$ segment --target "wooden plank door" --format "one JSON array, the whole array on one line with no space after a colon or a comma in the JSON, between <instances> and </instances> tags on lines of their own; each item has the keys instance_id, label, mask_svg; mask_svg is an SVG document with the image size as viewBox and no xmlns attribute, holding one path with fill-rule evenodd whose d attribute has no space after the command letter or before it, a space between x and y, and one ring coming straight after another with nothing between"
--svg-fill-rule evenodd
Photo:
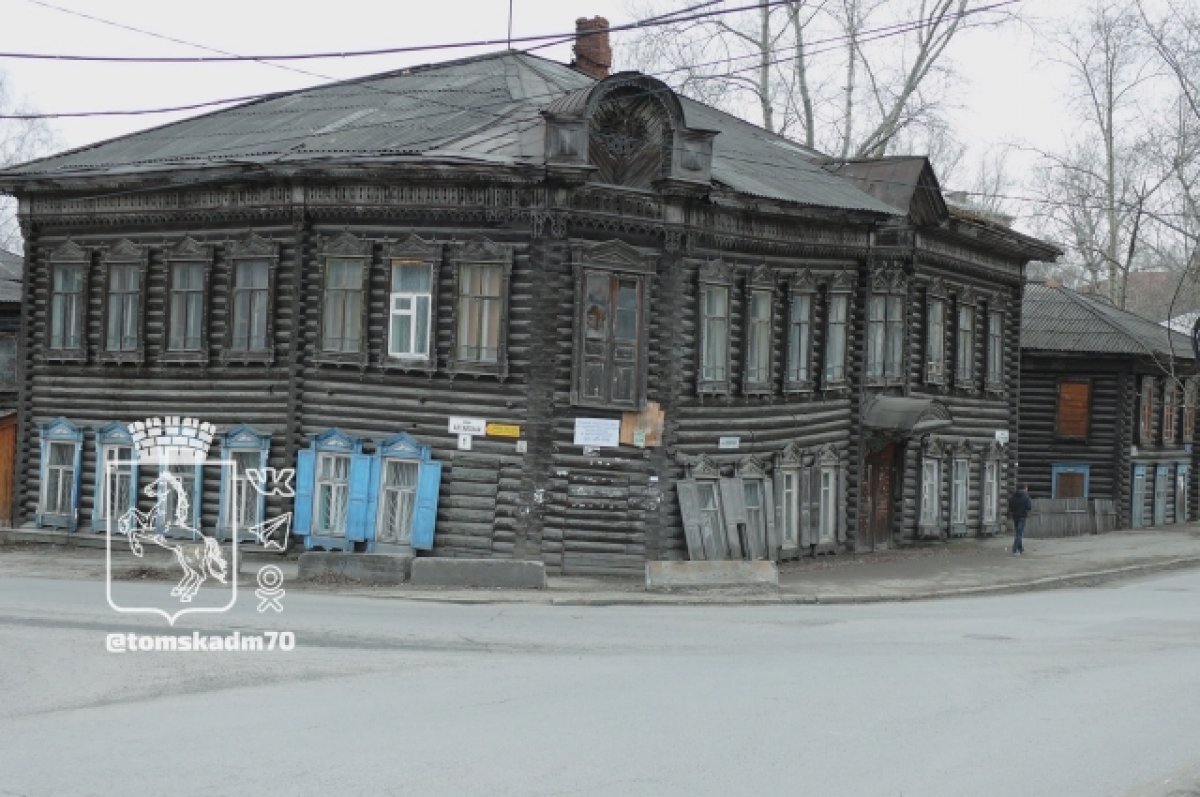
<instances>
[{"instance_id":1,"label":"wooden plank door","mask_svg":"<svg viewBox=\"0 0 1200 797\"><path fill-rule=\"evenodd\" d=\"M869 456L867 460L865 485L867 494L864 503L866 522L866 537L872 551L888 547L891 541L892 521L892 510L894 486L896 450L895 443L890 443L881 450Z\"/></svg>"},{"instance_id":2,"label":"wooden plank door","mask_svg":"<svg viewBox=\"0 0 1200 797\"><path fill-rule=\"evenodd\" d=\"M0 428L0 527L11 527L13 522L13 490L17 427L13 424L9 424Z\"/></svg>"}]
</instances>

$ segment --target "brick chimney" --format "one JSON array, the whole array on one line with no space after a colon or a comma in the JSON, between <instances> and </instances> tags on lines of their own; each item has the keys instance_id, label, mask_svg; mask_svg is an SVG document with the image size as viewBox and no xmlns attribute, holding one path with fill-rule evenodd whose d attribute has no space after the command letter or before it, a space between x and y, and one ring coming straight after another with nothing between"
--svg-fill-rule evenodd
<instances>
[{"instance_id":1,"label":"brick chimney","mask_svg":"<svg viewBox=\"0 0 1200 797\"><path fill-rule=\"evenodd\" d=\"M576 19L576 42L574 47L575 59L571 66L598 79L602 79L608 76L612 62L612 51L609 42L609 24L607 19L597 16L591 19L581 18Z\"/></svg>"}]
</instances>

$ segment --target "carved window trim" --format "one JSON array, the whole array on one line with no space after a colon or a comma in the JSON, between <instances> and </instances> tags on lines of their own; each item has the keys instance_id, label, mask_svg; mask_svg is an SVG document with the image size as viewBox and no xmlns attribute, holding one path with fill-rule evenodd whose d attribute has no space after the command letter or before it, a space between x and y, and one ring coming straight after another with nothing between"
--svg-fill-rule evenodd
<instances>
[{"instance_id":1,"label":"carved window trim","mask_svg":"<svg viewBox=\"0 0 1200 797\"><path fill-rule=\"evenodd\" d=\"M317 364L330 365L354 365L365 366L368 360L369 342L368 330L373 243L368 239L344 231L336 236L323 238L316 277L320 288L319 318L313 345L312 361ZM349 295L357 292L359 305L357 314L359 329L358 348L353 350L326 349L326 325L331 323L328 307L333 290ZM331 261L347 262L357 264L360 269L358 287L343 287L333 288L329 286ZM343 314L343 334L348 318Z\"/></svg>"},{"instance_id":2,"label":"carved window trim","mask_svg":"<svg viewBox=\"0 0 1200 797\"><path fill-rule=\"evenodd\" d=\"M926 315L925 321L924 382L929 385L945 386L946 382L946 316L949 303L945 287L941 280L933 280L926 289L925 303Z\"/></svg>"},{"instance_id":3,"label":"carved window trim","mask_svg":"<svg viewBox=\"0 0 1200 797\"><path fill-rule=\"evenodd\" d=\"M971 471L971 449L963 444L954 451L951 461L950 484L951 491L950 512L951 530L952 536L966 536L970 517Z\"/></svg>"},{"instance_id":4,"label":"carved window trim","mask_svg":"<svg viewBox=\"0 0 1200 797\"><path fill-rule=\"evenodd\" d=\"M222 360L228 363L259 364L273 364L275 354L274 321L277 288L276 281L279 261L278 244L252 233L248 238L228 244L229 282L225 320L224 341ZM241 263L265 262L267 270L264 347L260 348L235 349L233 345L234 319L237 291L237 271Z\"/></svg>"},{"instance_id":5,"label":"carved window trim","mask_svg":"<svg viewBox=\"0 0 1200 797\"><path fill-rule=\"evenodd\" d=\"M730 267L722 261L715 260L707 262L699 271L697 314L697 393L702 394L729 394L731 390L731 309L732 275ZM712 374L711 366L706 360L710 330L707 300L710 291L723 296L724 344L720 375ZM713 375L706 377L706 372Z\"/></svg>"},{"instance_id":6,"label":"carved window trim","mask_svg":"<svg viewBox=\"0 0 1200 797\"><path fill-rule=\"evenodd\" d=\"M1003 393L1005 389L1005 313L996 300L989 302L986 314L987 324L985 358L985 390L992 393Z\"/></svg>"},{"instance_id":7,"label":"carved window trim","mask_svg":"<svg viewBox=\"0 0 1200 797\"><path fill-rule=\"evenodd\" d=\"M146 249L124 238L102 254L101 262L103 286L100 316L99 345L98 360L104 363L140 363L144 361L146 320L148 255ZM114 285L113 275L116 270L133 272L137 282L132 290L125 291L123 295L135 297L137 319L135 324L136 344L132 349L110 349L109 331L108 326L112 318L112 304Z\"/></svg>"},{"instance_id":8,"label":"carved window trim","mask_svg":"<svg viewBox=\"0 0 1200 797\"><path fill-rule=\"evenodd\" d=\"M439 242L425 240L415 235L410 235L402 241L389 241L384 243L382 255L387 286L383 337L380 345L378 363L384 368L400 371L436 372L438 362L439 294L441 271L445 246ZM430 268L429 323L428 353L426 357L404 357L391 354L393 302L392 282L394 266L425 264Z\"/></svg>"},{"instance_id":9,"label":"carved window trim","mask_svg":"<svg viewBox=\"0 0 1200 797\"><path fill-rule=\"evenodd\" d=\"M650 297L655 261L631 246L618 240L593 245L573 247L572 254L575 285L574 342L572 369L571 403L575 406L621 409L643 409L646 403ZM633 366L633 396L629 401L606 398L584 397L586 320L584 316L586 304L586 284L589 275L615 280L636 279L638 295L635 300L638 315L635 324L636 344L634 348L635 362ZM606 365L610 359L606 354Z\"/></svg>"},{"instance_id":10,"label":"carved window trim","mask_svg":"<svg viewBox=\"0 0 1200 797\"><path fill-rule=\"evenodd\" d=\"M1150 376L1142 376L1140 386L1139 411L1140 416L1139 423L1139 442L1143 445L1151 445L1153 441L1153 424L1155 392L1154 378Z\"/></svg>"},{"instance_id":11,"label":"carved window trim","mask_svg":"<svg viewBox=\"0 0 1200 797\"><path fill-rule=\"evenodd\" d=\"M1178 399L1178 386L1173 378L1167 377L1164 382L1162 406L1161 441L1163 445L1174 445L1177 441L1178 424L1177 419L1180 403Z\"/></svg>"},{"instance_id":12,"label":"carved window trim","mask_svg":"<svg viewBox=\"0 0 1200 797\"><path fill-rule=\"evenodd\" d=\"M743 300L742 349L742 391L744 395L763 395L773 392L774 376L774 361L775 281L773 272L765 266L759 266L752 271L746 280ZM766 335L765 345L759 354L765 361L752 367L751 360L755 334L762 332ZM766 301L766 319L756 319L753 314L756 301Z\"/></svg>"},{"instance_id":13,"label":"carved window trim","mask_svg":"<svg viewBox=\"0 0 1200 797\"><path fill-rule=\"evenodd\" d=\"M957 295L955 303L954 374L954 384L956 389L970 393L976 392L975 365L975 356L978 344L978 325L979 308L974 293L969 289L964 289ZM964 319L969 320L969 327L964 323Z\"/></svg>"},{"instance_id":14,"label":"carved window trim","mask_svg":"<svg viewBox=\"0 0 1200 797\"><path fill-rule=\"evenodd\" d=\"M853 282L848 272L840 272L833 279L826 290L824 336L822 358L822 388L826 390L835 390L847 388L849 384L848 366L851 338ZM841 344L841 356L835 360L830 353L831 343L834 339L835 323L839 326L838 330ZM835 322L834 317L834 307L842 307L844 318Z\"/></svg>"},{"instance_id":15,"label":"carved window trim","mask_svg":"<svg viewBox=\"0 0 1200 797\"><path fill-rule=\"evenodd\" d=\"M985 531L995 531L1000 521L1000 488L1003 463L1000 447L993 445L985 450L981 463L980 500L980 510L981 524Z\"/></svg>"},{"instance_id":16,"label":"carved window trim","mask_svg":"<svg viewBox=\"0 0 1200 797\"><path fill-rule=\"evenodd\" d=\"M794 275L788 285L789 297L788 308L786 365L784 379L784 392L811 392L815 383L813 350L814 334L814 309L817 291L811 271L803 270Z\"/></svg>"},{"instance_id":17,"label":"carved window trim","mask_svg":"<svg viewBox=\"0 0 1200 797\"><path fill-rule=\"evenodd\" d=\"M1195 435L1195 425L1197 402L1197 378L1189 377L1184 382L1183 397L1183 420L1182 424L1183 444L1193 443Z\"/></svg>"},{"instance_id":18,"label":"carved window trim","mask_svg":"<svg viewBox=\"0 0 1200 797\"><path fill-rule=\"evenodd\" d=\"M512 246L497 244L486 238L480 238L455 247L451 250L453 310L449 352L447 360L447 368L451 373L460 374L493 375L503 379L508 376L508 331L510 307L510 285L513 262ZM463 270L467 267L487 267L500 269L498 338L496 346L497 356L495 362L459 359L459 328L462 318L462 300L467 297L461 296Z\"/></svg>"},{"instance_id":19,"label":"carved window trim","mask_svg":"<svg viewBox=\"0 0 1200 797\"><path fill-rule=\"evenodd\" d=\"M188 236L164 254L165 270L165 296L163 329L159 361L166 363L207 363L210 355L210 344L211 286L213 259L211 248L200 244ZM199 348L195 350L185 349L172 349L171 344L172 330L176 319L173 312L175 292L174 281L177 268L199 266L202 270L200 307L199 312L200 334Z\"/></svg>"},{"instance_id":20,"label":"carved window trim","mask_svg":"<svg viewBox=\"0 0 1200 797\"><path fill-rule=\"evenodd\" d=\"M907 286L902 270L892 267L876 272L872 279L871 289L867 298L867 312L865 322L866 337L864 375L864 383L873 386L892 386L904 384L907 368L906 324L907 318Z\"/></svg>"},{"instance_id":21,"label":"carved window trim","mask_svg":"<svg viewBox=\"0 0 1200 797\"><path fill-rule=\"evenodd\" d=\"M931 439L926 445L921 457L921 471L920 494L918 509L918 525L921 537L941 536L941 496L943 476L942 472L943 448L938 439Z\"/></svg>"},{"instance_id":22,"label":"carved window trim","mask_svg":"<svg viewBox=\"0 0 1200 797\"><path fill-rule=\"evenodd\" d=\"M88 315L91 256L89 251L69 240L48 255L48 275L45 335L43 341L43 360L57 362L87 362ZM56 276L59 271L78 271L80 288L74 307L69 311L79 332L77 346L65 346L53 347L55 319Z\"/></svg>"}]
</instances>

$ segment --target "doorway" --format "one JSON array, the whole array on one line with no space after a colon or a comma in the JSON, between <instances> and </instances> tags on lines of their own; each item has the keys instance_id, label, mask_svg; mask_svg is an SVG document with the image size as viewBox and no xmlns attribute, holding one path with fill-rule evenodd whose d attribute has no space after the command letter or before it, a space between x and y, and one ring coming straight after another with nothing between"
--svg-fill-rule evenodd
<instances>
[{"instance_id":1,"label":"doorway","mask_svg":"<svg viewBox=\"0 0 1200 797\"><path fill-rule=\"evenodd\" d=\"M896 464L896 443L889 443L880 450L868 456L866 463L866 471L864 504L866 521L865 526L865 542L872 551L886 549L891 543L893 501Z\"/></svg>"}]
</instances>

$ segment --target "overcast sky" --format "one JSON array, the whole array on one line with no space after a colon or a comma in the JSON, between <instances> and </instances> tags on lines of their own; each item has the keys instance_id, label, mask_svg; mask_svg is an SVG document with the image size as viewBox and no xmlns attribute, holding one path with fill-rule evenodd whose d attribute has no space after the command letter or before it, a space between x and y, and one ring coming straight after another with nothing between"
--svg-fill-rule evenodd
<instances>
[{"instance_id":1,"label":"overcast sky","mask_svg":"<svg viewBox=\"0 0 1200 797\"><path fill-rule=\"evenodd\" d=\"M487 39L500 39L498 45L367 57L288 62L280 66L260 63L137 65L0 59L12 92L42 112L156 108L305 87L319 83L503 48L508 24L509 0L392 0L341 0L320 4L278 0L208 0L186 3L163 0L3 0L0 51L78 54L187 56L211 54L204 50L55 10L55 6L198 45L243 55L339 51L403 47ZM1045 27L1043 16L1060 15L1077 0L1023 0L1016 9L1030 26L1011 26L1003 32L970 32L955 49L954 57L967 79L959 98L958 133L979 151L998 141L1024 141L1049 148L1064 135L1058 72L1042 58L1030 28ZM576 17L603 15L615 26L636 19L629 0L512 0L514 37L573 31ZM76 147L198 113L52 120L64 147ZM538 50L538 54L564 62L572 59L569 43Z\"/></svg>"}]
</instances>

